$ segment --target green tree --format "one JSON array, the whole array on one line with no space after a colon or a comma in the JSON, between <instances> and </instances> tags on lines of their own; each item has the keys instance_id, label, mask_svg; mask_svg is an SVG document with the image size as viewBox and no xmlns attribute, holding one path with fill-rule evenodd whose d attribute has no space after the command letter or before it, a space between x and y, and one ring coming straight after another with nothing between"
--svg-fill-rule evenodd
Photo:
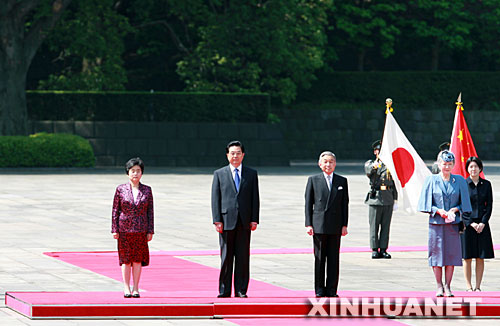
<instances>
[{"instance_id":1,"label":"green tree","mask_svg":"<svg viewBox=\"0 0 500 326\"><path fill-rule=\"evenodd\" d=\"M481 62L480 69L497 70L500 64L500 4L498 0L476 0L470 11L471 17L474 21L473 27L471 31L471 38L473 43L472 48L472 55L476 60Z\"/></svg>"},{"instance_id":2,"label":"green tree","mask_svg":"<svg viewBox=\"0 0 500 326\"><path fill-rule=\"evenodd\" d=\"M323 65L323 56L326 39L324 28L327 22L326 10L332 3L327 0L281 0L269 1L253 0L242 4L238 0L197 2L198 6L178 5L179 19L196 30L194 48L188 50L183 59L179 61L177 70L189 91L217 91L244 92L265 91L280 99L284 103L289 103L295 98L297 86L308 87L314 78L314 71Z\"/></svg>"},{"instance_id":3,"label":"green tree","mask_svg":"<svg viewBox=\"0 0 500 326\"><path fill-rule=\"evenodd\" d=\"M331 23L333 30L331 37L334 47L352 49L357 58L357 71L363 71L364 69L367 52L371 49L379 51L382 57L386 58L394 54L394 47L397 37L401 32L397 24L398 20L398 15L406 9L406 6L402 3L391 0L382 0L378 1L372 0L340 0L335 2L335 6L331 12Z\"/></svg>"},{"instance_id":4,"label":"green tree","mask_svg":"<svg viewBox=\"0 0 500 326\"><path fill-rule=\"evenodd\" d=\"M465 50L470 50L473 44L470 34L473 26L470 11L475 1L459 0L450 1L448 0L408 0L408 9L403 21L409 28L409 33L413 33L415 37L410 37L424 47L428 46L430 49L430 58L429 62L431 70L438 70L439 66L440 53L447 52Z\"/></svg>"},{"instance_id":5,"label":"green tree","mask_svg":"<svg viewBox=\"0 0 500 326\"><path fill-rule=\"evenodd\" d=\"M162 1L154 0L129 0L123 2L124 13L128 18L135 31L127 37L127 49L125 55L129 82L127 86L133 89L183 90L185 84L180 81L177 71L177 62L181 60L193 50L198 39L196 33L197 27L206 24L207 8L203 0L185 0L181 1L171 0Z\"/></svg>"},{"instance_id":6,"label":"green tree","mask_svg":"<svg viewBox=\"0 0 500 326\"><path fill-rule=\"evenodd\" d=\"M58 71L50 75L47 80L40 81L39 89L74 90L90 90L94 91L107 90L123 90L127 79L122 56L124 49L124 38L126 34L132 31L127 18L118 12L120 2L113 0L82 0L71 3L60 22L47 39L47 44L50 50L57 57L52 61L60 67Z\"/></svg>"},{"instance_id":7,"label":"green tree","mask_svg":"<svg viewBox=\"0 0 500 326\"><path fill-rule=\"evenodd\" d=\"M71 0L3 0L0 7L0 135L26 134L27 126L27 120L25 90L26 77L28 69L36 52L50 31L59 19Z\"/></svg>"}]
</instances>

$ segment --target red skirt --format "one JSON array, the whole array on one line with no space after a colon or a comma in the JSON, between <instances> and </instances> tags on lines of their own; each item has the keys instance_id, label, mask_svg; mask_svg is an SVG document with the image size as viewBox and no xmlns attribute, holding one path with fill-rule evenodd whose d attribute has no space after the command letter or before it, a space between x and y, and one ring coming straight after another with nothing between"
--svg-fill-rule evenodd
<instances>
[{"instance_id":1,"label":"red skirt","mask_svg":"<svg viewBox=\"0 0 500 326\"><path fill-rule=\"evenodd\" d=\"M120 266L123 264L130 264L134 262L140 262L142 266L149 266L149 251L147 237L147 233L119 233L118 244L118 248L119 262Z\"/></svg>"}]
</instances>

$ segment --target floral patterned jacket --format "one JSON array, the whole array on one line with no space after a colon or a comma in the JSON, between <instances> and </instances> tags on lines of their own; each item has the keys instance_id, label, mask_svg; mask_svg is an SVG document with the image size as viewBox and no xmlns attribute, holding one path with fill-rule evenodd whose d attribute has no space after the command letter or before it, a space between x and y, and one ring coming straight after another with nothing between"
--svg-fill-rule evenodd
<instances>
[{"instance_id":1,"label":"floral patterned jacket","mask_svg":"<svg viewBox=\"0 0 500 326\"><path fill-rule=\"evenodd\" d=\"M139 190L137 198L137 202L134 202L131 183L126 183L118 186L115 193L112 211L112 224L111 233L134 233L143 232L153 234L154 232L154 218L153 197L151 187L148 186L141 183L139 185Z\"/></svg>"}]
</instances>

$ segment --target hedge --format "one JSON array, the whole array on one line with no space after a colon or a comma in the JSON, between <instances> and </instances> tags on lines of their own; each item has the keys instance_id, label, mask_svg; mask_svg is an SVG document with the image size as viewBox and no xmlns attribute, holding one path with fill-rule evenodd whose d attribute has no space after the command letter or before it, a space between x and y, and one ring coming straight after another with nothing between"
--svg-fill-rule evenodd
<instances>
[{"instance_id":1,"label":"hedge","mask_svg":"<svg viewBox=\"0 0 500 326\"><path fill-rule=\"evenodd\" d=\"M270 104L270 98L268 94L218 93L158 92L82 92L60 91L27 91L27 97L28 119L33 120L63 120L98 121L163 121L206 122L217 121L230 122L263 122L267 120Z\"/></svg>"},{"instance_id":2,"label":"hedge","mask_svg":"<svg viewBox=\"0 0 500 326\"><path fill-rule=\"evenodd\" d=\"M345 106L355 106L359 108L366 106L377 108L385 106L385 98L390 97L394 100L394 108L421 109L443 109L455 107L455 102L459 93L462 92L462 101L466 109L496 110L500 109L498 96L500 89L500 72L465 72L442 71L438 72L341 72L320 74L310 89L299 91L298 102L320 105L324 103L338 103Z\"/></svg>"},{"instance_id":3,"label":"hedge","mask_svg":"<svg viewBox=\"0 0 500 326\"><path fill-rule=\"evenodd\" d=\"M0 167L90 167L94 166L95 160L94 154L91 146L88 141L81 137L76 135L66 134L56 134L39 133L28 136L0 136Z\"/></svg>"}]
</instances>

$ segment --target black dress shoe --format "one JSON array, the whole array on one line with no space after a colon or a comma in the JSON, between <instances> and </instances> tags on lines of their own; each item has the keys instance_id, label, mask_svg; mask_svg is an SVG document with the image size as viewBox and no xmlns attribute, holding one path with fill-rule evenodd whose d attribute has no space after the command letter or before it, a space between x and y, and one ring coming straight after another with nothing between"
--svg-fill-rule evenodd
<instances>
[{"instance_id":1,"label":"black dress shoe","mask_svg":"<svg viewBox=\"0 0 500 326\"><path fill-rule=\"evenodd\" d=\"M244 298L248 298L248 297L245 293L239 292L238 291L235 295L235 297Z\"/></svg>"},{"instance_id":2,"label":"black dress shoe","mask_svg":"<svg viewBox=\"0 0 500 326\"><path fill-rule=\"evenodd\" d=\"M381 251L380 254L380 258L389 259L391 259L391 255L385 251Z\"/></svg>"},{"instance_id":3,"label":"black dress shoe","mask_svg":"<svg viewBox=\"0 0 500 326\"><path fill-rule=\"evenodd\" d=\"M124 298L131 298L132 296L132 294L128 293L129 294L124 294Z\"/></svg>"},{"instance_id":4,"label":"black dress shoe","mask_svg":"<svg viewBox=\"0 0 500 326\"><path fill-rule=\"evenodd\" d=\"M320 297L325 297L327 292L326 289L322 288L323 289L319 288L321 289L316 289L315 294L315 296L319 298Z\"/></svg>"},{"instance_id":5,"label":"black dress shoe","mask_svg":"<svg viewBox=\"0 0 500 326\"><path fill-rule=\"evenodd\" d=\"M338 297L337 293L335 292L337 291L329 290L327 291L326 292L325 298L326 297Z\"/></svg>"},{"instance_id":6,"label":"black dress shoe","mask_svg":"<svg viewBox=\"0 0 500 326\"><path fill-rule=\"evenodd\" d=\"M381 254L377 251L379 250L373 250L372 253L372 259L377 259L381 258Z\"/></svg>"},{"instance_id":7,"label":"black dress shoe","mask_svg":"<svg viewBox=\"0 0 500 326\"><path fill-rule=\"evenodd\" d=\"M132 294L132 298L140 298L140 294L138 293L134 294Z\"/></svg>"},{"instance_id":8,"label":"black dress shoe","mask_svg":"<svg viewBox=\"0 0 500 326\"><path fill-rule=\"evenodd\" d=\"M230 295L226 294L220 294L216 297L219 298L225 298L230 297Z\"/></svg>"}]
</instances>

